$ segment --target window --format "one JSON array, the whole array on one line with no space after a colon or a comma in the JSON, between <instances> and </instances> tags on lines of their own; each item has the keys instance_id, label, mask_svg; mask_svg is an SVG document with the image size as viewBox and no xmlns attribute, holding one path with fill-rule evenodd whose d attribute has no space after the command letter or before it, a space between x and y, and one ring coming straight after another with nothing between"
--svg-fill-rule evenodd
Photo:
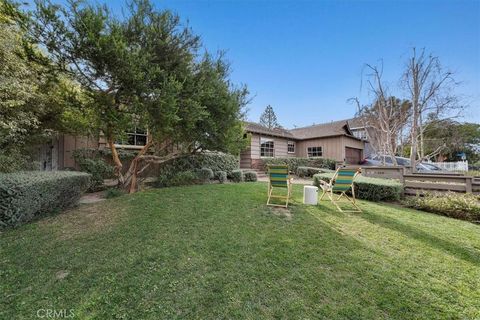
<instances>
[{"instance_id":1,"label":"window","mask_svg":"<svg viewBox=\"0 0 480 320\"><path fill-rule=\"evenodd\" d=\"M147 131L136 127L126 131L124 138L123 136L121 140L116 141L116 143L120 145L141 146L145 146L147 142Z\"/></svg>"},{"instance_id":2,"label":"window","mask_svg":"<svg viewBox=\"0 0 480 320\"><path fill-rule=\"evenodd\" d=\"M287 149L288 153L295 153L295 142L291 141L288 141L287 145L288 151Z\"/></svg>"},{"instance_id":3,"label":"window","mask_svg":"<svg viewBox=\"0 0 480 320\"><path fill-rule=\"evenodd\" d=\"M319 147L308 147L307 150L308 157L321 157L322 155L322 147L318 146Z\"/></svg>"},{"instance_id":4,"label":"window","mask_svg":"<svg viewBox=\"0 0 480 320\"><path fill-rule=\"evenodd\" d=\"M273 139L265 138L261 138L260 143L261 141L260 152L261 157L274 157L274 143Z\"/></svg>"}]
</instances>

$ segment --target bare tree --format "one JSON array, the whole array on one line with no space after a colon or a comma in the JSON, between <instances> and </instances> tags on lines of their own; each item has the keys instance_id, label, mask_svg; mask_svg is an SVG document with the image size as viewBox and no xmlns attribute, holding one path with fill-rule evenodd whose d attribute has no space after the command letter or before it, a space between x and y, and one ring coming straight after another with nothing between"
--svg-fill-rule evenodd
<instances>
[{"instance_id":1,"label":"bare tree","mask_svg":"<svg viewBox=\"0 0 480 320\"><path fill-rule=\"evenodd\" d=\"M419 53L414 47L412 55L408 60L402 80L403 86L407 90L412 106L412 112L410 124L411 160L412 170L416 171L416 164L420 161L431 156L425 154L424 133L427 126L427 119L429 114L433 114L440 120L446 116L458 116L456 112L463 108L459 106L457 97L452 94L454 87L458 85L453 78L453 74L450 70L445 70L441 65L439 58L430 54L426 54L423 48ZM440 152L442 146L437 150L433 151L433 154Z\"/></svg>"},{"instance_id":2,"label":"bare tree","mask_svg":"<svg viewBox=\"0 0 480 320\"><path fill-rule=\"evenodd\" d=\"M372 103L368 105L361 105L357 98L353 99L357 106L357 115L363 123L369 141L377 154L390 156L394 164L397 165L395 155L400 137L409 117L411 105L408 101L402 101L392 96L388 93L388 89L382 80L382 72L375 66L367 64L366 66L371 72L368 76L367 82L370 90L374 98Z\"/></svg>"}]
</instances>

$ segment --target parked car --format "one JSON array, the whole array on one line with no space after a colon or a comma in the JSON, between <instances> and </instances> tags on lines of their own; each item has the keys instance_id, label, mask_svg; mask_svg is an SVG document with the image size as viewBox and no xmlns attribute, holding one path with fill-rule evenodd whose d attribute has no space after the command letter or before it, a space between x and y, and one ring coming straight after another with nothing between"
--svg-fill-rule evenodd
<instances>
[{"instance_id":1,"label":"parked car","mask_svg":"<svg viewBox=\"0 0 480 320\"><path fill-rule=\"evenodd\" d=\"M391 156L385 155L376 155L365 159L362 163L362 165L369 166L384 166L382 165L390 166L394 165L393 161ZM425 162L420 162L422 163L417 164L417 171L426 171L431 172L433 171L444 172L445 170L433 164ZM410 159L403 157L396 156L397 165L404 166L410 166Z\"/></svg>"}]
</instances>

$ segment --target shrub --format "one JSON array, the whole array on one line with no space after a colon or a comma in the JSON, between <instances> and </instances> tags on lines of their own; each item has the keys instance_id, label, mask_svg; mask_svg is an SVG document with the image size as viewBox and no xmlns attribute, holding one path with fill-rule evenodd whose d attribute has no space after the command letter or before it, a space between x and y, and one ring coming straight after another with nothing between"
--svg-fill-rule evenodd
<instances>
[{"instance_id":1,"label":"shrub","mask_svg":"<svg viewBox=\"0 0 480 320\"><path fill-rule=\"evenodd\" d=\"M299 166L297 169L296 174L300 177L304 178L305 177L311 177L315 174L320 173L326 173L333 172L333 170L322 168L309 167Z\"/></svg>"},{"instance_id":2,"label":"shrub","mask_svg":"<svg viewBox=\"0 0 480 320\"><path fill-rule=\"evenodd\" d=\"M267 172L267 166L273 164L288 164L289 170L293 172L297 172L298 167L311 167L324 168L334 170L336 161L331 159L319 158L298 158L293 157L289 158L278 158L262 159L263 163L263 169Z\"/></svg>"},{"instance_id":3,"label":"shrub","mask_svg":"<svg viewBox=\"0 0 480 320\"><path fill-rule=\"evenodd\" d=\"M214 178L214 174L212 169L208 168L200 168L202 169L198 170L197 175L200 180L205 183L210 181L210 180Z\"/></svg>"},{"instance_id":4,"label":"shrub","mask_svg":"<svg viewBox=\"0 0 480 320\"><path fill-rule=\"evenodd\" d=\"M243 175L243 171L241 170L233 170L231 173L231 177L232 181L237 183L242 182L244 178Z\"/></svg>"},{"instance_id":5,"label":"shrub","mask_svg":"<svg viewBox=\"0 0 480 320\"><path fill-rule=\"evenodd\" d=\"M85 173L62 171L31 171L29 172L21 172L6 174L0 174L0 225L4 227L7 226L16 226L26 222L30 221L35 217L43 213L52 212L66 208L76 203L84 191L88 188L90 181L90 175Z\"/></svg>"},{"instance_id":6,"label":"shrub","mask_svg":"<svg viewBox=\"0 0 480 320\"><path fill-rule=\"evenodd\" d=\"M373 201L395 201L401 199L403 192L403 185L399 181L390 179L374 178L369 177L357 176L354 182L355 194L357 198ZM318 187L320 187L320 180L328 182L333 177L333 173L323 173L321 174L315 174L313 184Z\"/></svg>"},{"instance_id":7,"label":"shrub","mask_svg":"<svg viewBox=\"0 0 480 320\"><path fill-rule=\"evenodd\" d=\"M24 170L32 170L41 168L39 162L33 162L30 158L19 151L14 149L14 150L5 151L0 154L0 173L9 173Z\"/></svg>"},{"instance_id":8,"label":"shrub","mask_svg":"<svg viewBox=\"0 0 480 320\"><path fill-rule=\"evenodd\" d=\"M226 171L229 176L233 170L238 169L239 162L238 161L238 157L228 154L217 152L205 152L192 155L185 155L162 163L159 167L159 176L166 176L173 177L176 173L186 171L195 171L204 168L210 168L213 172L222 171Z\"/></svg>"},{"instance_id":9,"label":"shrub","mask_svg":"<svg viewBox=\"0 0 480 320\"><path fill-rule=\"evenodd\" d=\"M74 151L72 155L78 166L81 171L91 174L91 184L89 187L88 191L98 191L103 184L104 179L112 178L114 173L114 167L106 162L102 153L102 151L95 149L79 149Z\"/></svg>"},{"instance_id":10,"label":"shrub","mask_svg":"<svg viewBox=\"0 0 480 320\"><path fill-rule=\"evenodd\" d=\"M249 172L244 172L244 181L249 182L256 182L257 180L257 173L253 171L247 171Z\"/></svg>"},{"instance_id":11,"label":"shrub","mask_svg":"<svg viewBox=\"0 0 480 320\"><path fill-rule=\"evenodd\" d=\"M179 186L197 184L199 181L198 176L195 172L191 171L182 171L184 172L179 172L174 174L173 176L167 175L163 175L159 176L159 177L156 184L158 187L164 187Z\"/></svg>"},{"instance_id":12,"label":"shrub","mask_svg":"<svg viewBox=\"0 0 480 320\"><path fill-rule=\"evenodd\" d=\"M480 222L480 197L472 194L468 194L450 192L446 193L427 193L422 196L416 196L407 198L404 202L405 205L413 208L451 217L471 221Z\"/></svg>"},{"instance_id":13,"label":"shrub","mask_svg":"<svg viewBox=\"0 0 480 320\"><path fill-rule=\"evenodd\" d=\"M110 188L106 190L105 194L105 198L109 199L112 198L118 197L126 193L124 190L117 188Z\"/></svg>"},{"instance_id":14,"label":"shrub","mask_svg":"<svg viewBox=\"0 0 480 320\"><path fill-rule=\"evenodd\" d=\"M216 172L215 173L215 179L219 181L221 183L225 183L227 180L227 173L224 171L218 171Z\"/></svg>"}]
</instances>

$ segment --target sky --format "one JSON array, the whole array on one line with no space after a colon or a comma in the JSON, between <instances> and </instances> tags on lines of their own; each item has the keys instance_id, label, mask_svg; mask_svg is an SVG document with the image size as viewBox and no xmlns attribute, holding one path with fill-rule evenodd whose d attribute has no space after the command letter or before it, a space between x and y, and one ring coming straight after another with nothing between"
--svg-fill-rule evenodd
<instances>
[{"instance_id":1,"label":"sky","mask_svg":"<svg viewBox=\"0 0 480 320\"><path fill-rule=\"evenodd\" d=\"M348 102L348 98L359 97L362 103L370 102L366 86L362 84L362 74L365 82L365 63L383 65L384 79L392 91L401 97L406 94L398 89L404 65L413 47L422 48L439 57L444 66L455 72L455 79L461 83L456 92L469 107L464 114L464 121L480 122L480 1L252 1L171 0L154 2L160 8L168 8L179 14L181 18L188 21L194 32L200 35L206 48L210 51L225 50L232 67L231 79L234 83L247 85L251 93L252 101L248 107L248 120L258 121L263 110L270 104L274 109L281 125L288 128L349 118L355 115L355 106Z\"/></svg>"},{"instance_id":2,"label":"sky","mask_svg":"<svg viewBox=\"0 0 480 320\"><path fill-rule=\"evenodd\" d=\"M406 93L399 89L399 80L413 47L425 48L427 52L439 57L444 66L455 73L455 78L460 84L456 91L463 104L469 106L463 115L463 121L480 123L480 1L447 1L443 0L421 1L333 1L201 0L152 0L159 9L169 9L177 13L202 39L204 47L210 52L224 50L232 69L231 80L238 85L245 84L251 93L247 116L248 120L257 121L267 105L272 105L281 125L290 128L354 117L356 107L347 100L357 96L364 105L372 101L366 86L366 63L383 66L383 78L392 93L401 98L407 98ZM109 1L108 5L119 11L123 1Z\"/></svg>"}]
</instances>

